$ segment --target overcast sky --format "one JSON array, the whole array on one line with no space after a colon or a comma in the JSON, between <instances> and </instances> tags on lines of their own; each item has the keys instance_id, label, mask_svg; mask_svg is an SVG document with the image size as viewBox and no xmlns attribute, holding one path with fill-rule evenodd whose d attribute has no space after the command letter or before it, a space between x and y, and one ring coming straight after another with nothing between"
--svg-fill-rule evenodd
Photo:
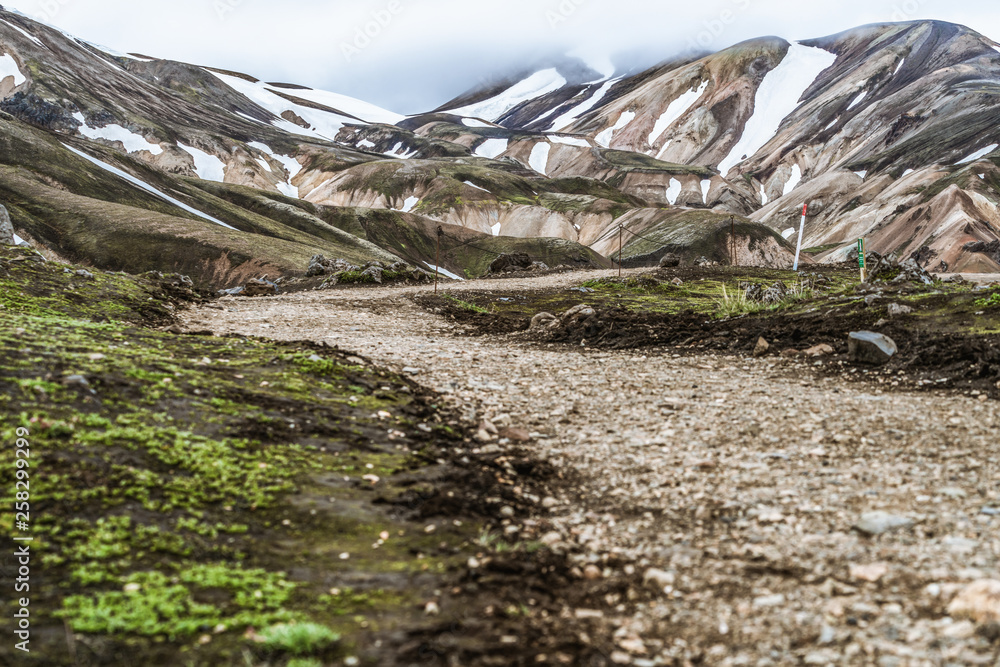
<instances>
[{"instance_id":1,"label":"overcast sky","mask_svg":"<svg viewBox=\"0 0 1000 667\"><path fill-rule=\"evenodd\" d=\"M287 81L349 94L402 113L415 113L436 107L494 73L550 54L582 51L596 62L619 53L616 65L651 64L692 48L715 51L749 38L773 34L792 40L824 36L866 23L934 18L965 24L995 39L1000 39L1000 8L996 0L849 0L811 4L771 0L458 0L143 0L0 0L4 5L53 24L84 39L119 50L243 71L267 80Z\"/></svg>"}]
</instances>

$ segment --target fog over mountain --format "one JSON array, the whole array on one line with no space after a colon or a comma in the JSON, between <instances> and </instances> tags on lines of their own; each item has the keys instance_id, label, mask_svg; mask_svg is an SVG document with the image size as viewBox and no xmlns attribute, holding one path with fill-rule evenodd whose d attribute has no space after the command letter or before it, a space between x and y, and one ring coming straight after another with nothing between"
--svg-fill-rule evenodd
<instances>
[{"instance_id":1,"label":"fog over mountain","mask_svg":"<svg viewBox=\"0 0 1000 667\"><path fill-rule=\"evenodd\" d=\"M988 36L1000 39L1000 16L993 1L981 0L953 3L938 0L845 0L834 5L794 3L776 0L713 0L697 3L655 2L651 0L518 0L469 3L456 0L366 0L362 2L302 0L278 3L255 0L180 0L131 3L120 0L21 0L4 4L91 41L125 52L148 51L159 57L256 73L267 80L284 80L342 92L406 114L432 108L481 82L484 73L516 69L552 55L579 50L595 58L614 56L621 69L643 68L688 50L715 51L764 34L799 40L876 22L936 19L967 25Z\"/></svg>"}]
</instances>

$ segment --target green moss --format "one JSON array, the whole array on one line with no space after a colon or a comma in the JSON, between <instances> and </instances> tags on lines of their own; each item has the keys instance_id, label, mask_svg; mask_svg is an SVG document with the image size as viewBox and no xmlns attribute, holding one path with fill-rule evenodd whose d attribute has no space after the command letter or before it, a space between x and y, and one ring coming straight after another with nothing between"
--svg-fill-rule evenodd
<instances>
[{"instance_id":1,"label":"green moss","mask_svg":"<svg viewBox=\"0 0 1000 667\"><path fill-rule=\"evenodd\" d=\"M323 650L339 641L341 637L326 627L312 623L292 623L276 625L268 628L261 633L264 647L270 651L286 653L297 656L303 656Z\"/></svg>"}]
</instances>

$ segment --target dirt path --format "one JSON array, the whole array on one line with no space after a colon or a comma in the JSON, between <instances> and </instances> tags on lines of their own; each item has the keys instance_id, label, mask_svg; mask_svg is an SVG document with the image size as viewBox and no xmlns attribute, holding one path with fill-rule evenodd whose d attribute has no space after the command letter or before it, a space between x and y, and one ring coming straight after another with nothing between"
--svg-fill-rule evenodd
<instances>
[{"instance_id":1,"label":"dirt path","mask_svg":"<svg viewBox=\"0 0 1000 667\"><path fill-rule=\"evenodd\" d=\"M998 628L950 618L946 610L952 597L975 579L1000 579L1000 408L996 402L941 394L894 393L837 378L818 378L804 362L658 353L611 353L530 346L517 337L469 338L459 327L414 305L409 296L425 288L327 291L265 299L227 299L185 316L187 327L287 339L313 339L349 349L413 374L418 381L439 391L470 418L530 431L538 454L581 473L582 486L538 503L540 539L577 560L582 586L611 581L625 583L596 610L565 609L588 627L588 642L613 636L612 662L642 666L691 662L716 665L839 664L998 664ZM461 283L445 289L530 289L580 284L580 273L531 279ZM867 522L872 537L854 528L868 512Z\"/></svg>"}]
</instances>

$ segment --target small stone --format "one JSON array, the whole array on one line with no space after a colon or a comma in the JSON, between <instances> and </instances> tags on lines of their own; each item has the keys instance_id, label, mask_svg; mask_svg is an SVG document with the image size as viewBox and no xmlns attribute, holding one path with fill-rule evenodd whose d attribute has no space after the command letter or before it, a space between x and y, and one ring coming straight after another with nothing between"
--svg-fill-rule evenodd
<instances>
[{"instance_id":1,"label":"small stone","mask_svg":"<svg viewBox=\"0 0 1000 667\"><path fill-rule=\"evenodd\" d=\"M87 357L92 361L100 361L105 359L106 358L104 354L96 353L92 354L91 354Z\"/></svg>"},{"instance_id":2,"label":"small stone","mask_svg":"<svg viewBox=\"0 0 1000 667\"><path fill-rule=\"evenodd\" d=\"M201 645L206 645L212 642L212 638L211 635L202 635L199 639L198 643Z\"/></svg>"},{"instance_id":3,"label":"small stone","mask_svg":"<svg viewBox=\"0 0 1000 667\"><path fill-rule=\"evenodd\" d=\"M530 328L532 330L536 330L548 327L557 321L556 315L546 312L542 312L534 316L531 321Z\"/></svg>"},{"instance_id":4,"label":"small stone","mask_svg":"<svg viewBox=\"0 0 1000 667\"><path fill-rule=\"evenodd\" d=\"M424 607L424 613L429 616L435 616L439 615L441 611L439 606L437 602L433 601L428 601Z\"/></svg>"},{"instance_id":5,"label":"small stone","mask_svg":"<svg viewBox=\"0 0 1000 667\"><path fill-rule=\"evenodd\" d=\"M544 509L552 509L559 506L559 501L552 497L547 497L542 500L541 504Z\"/></svg>"},{"instance_id":6,"label":"small stone","mask_svg":"<svg viewBox=\"0 0 1000 667\"><path fill-rule=\"evenodd\" d=\"M540 542L544 545L550 547L562 541L562 534L553 531L545 534L540 538Z\"/></svg>"},{"instance_id":7,"label":"small stone","mask_svg":"<svg viewBox=\"0 0 1000 667\"><path fill-rule=\"evenodd\" d=\"M889 565L883 562L864 565L853 565L849 567L849 572L852 579L874 583L878 581L888 574L889 570Z\"/></svg>"},{"instance_id":8,"label":"small stone","mask_svg":"<svg viewBox=\"0 0 1000 667\"><path fill-rule=\"evenodd\" d=\"M805 356L812 357L820 357L833 355L835 351L833 347L827 344L820 344L808 349L804 352Z\"/></svg>"},{"instance_id":9,"label":"small stone","mask_svg":"<svg viewBox=\"0 0 1000 667\"><path fill-rule=\"evenodd\" d=\"M938 490L938 494L945 497L953 499L963 499L967 497L967 493L962 489L955 487L945 487Z\"/></svg>"},{"instance_id":10,"label":"small stone","mask_svg":"<svg viewBox=\"0 0 1000 667\"><path fill-rule=\"evenodd\" d=\"M889 317L897 317L909 314L913 312L913 307L893 303L888 306L887 310Z\"/></svg>"},{"instance_id":11,"label":"small stone","mask_svg":"<svg viewBox=\"0 0 1000 667\"><path fill-rule=\"evenodd\" d=\"M601 569L595 565L591 564L585 567L583 573L584 578L588 580L593 581L601 579L603 576Z\"/></svg>"},{"instance_id":12,"label":"small stone","mask_svg":"<svg viewBox=\"0 0 1000 667\"><path fill-rule=\"evenodd\" d=\"M501 438L505 438L514 442L529 442L531 439L530 431L520 428L504 428L499 430L498 436Z\"/></svg>"},{"instance_id":13,"label":"small stone","mask_svg":"<svg viewBox=\"0 0 1000 667\"><path fill-rule=\"evenodd\" d=\"M349 560L350 558L350 554L346 552L339 554L339 558L342 560Z\"/></svg>"},{"instance_id":14,"label":"small stone","mask_svg":"<svg viewBox=\"0 0 1000 667\"><path fill-rule=\"evenodd\" d=\"M650 585L660 591L663 591L666 587L674 585L676 578L673 573L654 568L649 568L643 576L643 584Z\"/></svg>"},{"instance_id":15,"label":"small stone","mask_svg":"<svg viewBox=\"0 0 1000 667\"><path fill-rule=\"evenodd\" d=\"M619 650L615 651L611 654L611 659L613 663L617 664L628 665L632 663L632 658L630 654Z\"/></svg>"},{"instance_id":16,"label":"small stone","mask_svg":"<svg viewBox=\"0 0 1000 667\"><path fill-rule=\"evenodd\" d=\"M786 600L785 596L780 594L760 596L753 599L752 604L754 608L767 608L776 607L785 604Z\"/></svg>"},{"instance_id":17,"label":"small stone","mask_svg":"<svg viewBox=\"0 0 1000 667\"><path fill-rule=\"evenodd\" d=\"M863 332L852 332L849 336L849 356L852 362L875 365L883 365L889 362L898 351L896 343L889 337L878 333L862 331Z\"/></svg>"},{"instance_id":18,"label":"small stone","mask_svg":"<svg viewBox=\"0 0 1000 667\"><path fill-rule=\"evenodd\" d=\"M437 528L437 526L433 524L429 524L431 525L426 526L424 530L425 533L430 534L435 532Z\"/></svg>"},{"instance_id":19,"label":"small stone","mask_svg":"<svg viewBox=\"0 0 1000 667\"><path fill-rule=\"evenodd\" d=\"M942 634L946 637L953 639L963 640L972 638L975 634L976 630L976 626L971 621L963 620L949 625L943 629Z\"/></svg>"},{"instance_id":20,"label":"small stone","mask_svg":"<svg viewBox=\"0 0 1000 667\"><path fill-rule=\"evenodd\" d=\"M575 609L574 614L575 618L582 620L589 619L598 619L604 617L604 613L598 610L584 609Z\"/></svg>"},{"instance_id":21,"label":"small stone","mask_svg":"<svg viewBox=\"0 0 1000 667\"><path fill-rule=\"evenodd\" d=\"M129 583L124 586L123 590L127 593L132 593L140 591L143 587L137 583Z\"/></svg>"},{"instance_id":22,"label":"small stone","mask_svg":"<svg viewBox=\"0 0 1000 667\"><path fill-rule=\"evenodd\" d=\"M511 518L515 516L515 511L512 507L508 506L501 507L500 514L505 518Z\"/></svg>"},{"instance_id":23,"label":"small stone","mask_svg":"<svg viewBox=\"0 0 1000 667\"><path fill-rule=\"evenodd\" d=\"M1000 623L1000 580L981 579L964 588L948 606L948 612L953 618L968 619L980 624Z\"/></svg>"},{"instance_id":24,"label":"small stone","mask_svg":"<svg viewBox=\"0 0 1000 667\"><path fill-rule=\"evenodd\" d=\"M481 567L481 562L474 557L470 557L467 562L467 567L473 570L477 569Z\"/></svg>"},{"instance_id":25,"label":"small stone","mask_svg":"<svg viewBox=\"0 0 1000 667\"><path fill-rule=\"evenodd\" d=\"M675 277L671 282L674 286L681 287L684 283L684 281L678 277Z\"/></svg>"},{"instance_id":26,"label":"small stone","mask_svg":"<svg viewBox=\"0 0 1000 667\"><path fill-rule=\"evenodd\" d=\"M911 518L899 515L895 515L880 511L876 511L863 514L858 522L853 527L860 532L871 536L875 536L894 531L908 528L914 525L915 521Z\"/></svg>"},{"instance_id":27,"label":"small stone","mask_svg":"<svg viewBox=\"0 0 1000 667\"><path fill-rule=\"evenodd\" d=\"M770 345L767 340L762 337L760 337L757 342L753 352L753 356L759 358L765 356L768 352L770 348Z\"/></svg>"}]
</instances>

